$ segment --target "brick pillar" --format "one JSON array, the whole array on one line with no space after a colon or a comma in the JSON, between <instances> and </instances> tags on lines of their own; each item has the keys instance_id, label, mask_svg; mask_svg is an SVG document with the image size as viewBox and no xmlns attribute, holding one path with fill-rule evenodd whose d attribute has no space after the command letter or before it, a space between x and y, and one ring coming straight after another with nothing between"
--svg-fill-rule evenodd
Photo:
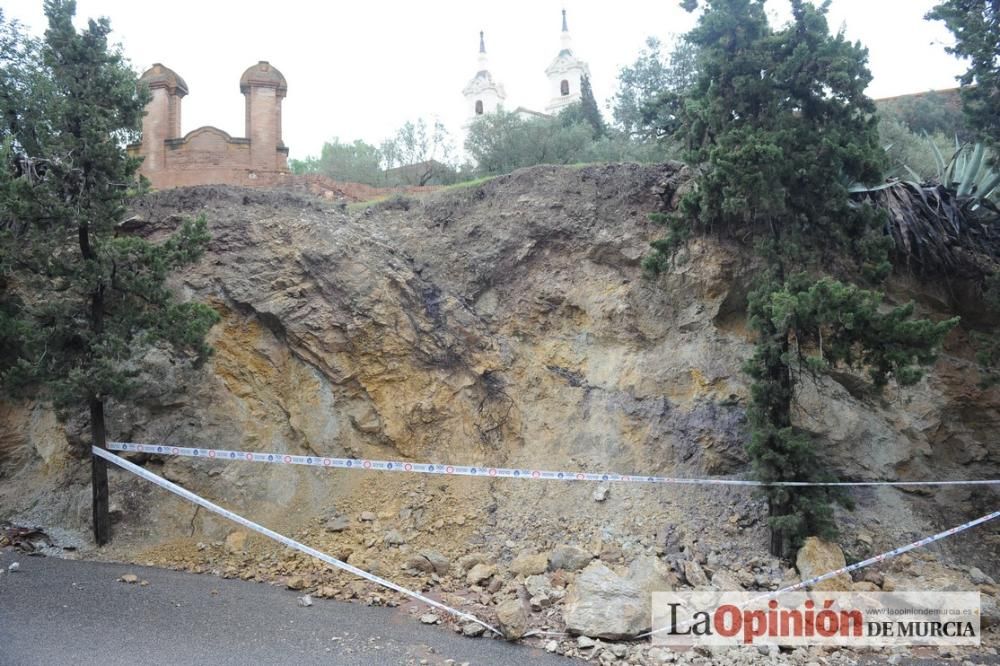
<instances>
[{"instance_id":1,"label":"brick pillar","mask_svg":"<svg viewBox=\"0 0 1000 666\"><path fill-rule=\"evenodd\" d=\"M245 109L246 137L250 139L250 160L252 169L260 171L286 170L284 146L281 135L281 103L287 92L287 84L280 72L266 61L262 61L247 70L240 79L241 91L245 96Z\"/></svg>"},{"instance_id":2,"label":"brick pillar","mask_svg":"<svg viewBox=\"0 0 1000 666\"><path fill-rule=\"evenodd\" d=\"M156 63L141 76L140 83L146 85L150 90L152 97L146 107L142 125L142 139L140 153L144 158L140 172L157 185L156 175L166 169L166 154L164 144L165 140L179 137L181 130L181 100L189 91L183 79L174 72L160 63Z\"/></svg>"}]
</instances>

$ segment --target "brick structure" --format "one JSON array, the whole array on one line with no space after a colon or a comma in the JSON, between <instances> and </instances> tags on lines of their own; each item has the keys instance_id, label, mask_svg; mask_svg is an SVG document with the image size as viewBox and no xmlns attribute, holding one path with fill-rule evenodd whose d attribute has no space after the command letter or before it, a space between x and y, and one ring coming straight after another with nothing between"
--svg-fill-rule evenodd
<instances>
[{"instance_id":1,"label":"brick structure","mask_svg":"<svg viewBox=\"0 0 1000 666\"><path fill-rule=\"evenodd\" d=\"M129 146L130 153L144 158L140 171L157 189L206 184L225 184L271 187L283 185L289 177L287 162L288 148L283 144L281 128L281 103L287 92L287 82L281 73L263 60L247 69L240 78L240 90L246 98L245 125L245 138L236 138L217 128L209 126L201 127L181 136L181 103L189 88L181 77L160 63L154 64L139 80L148 86L152 94L143 122L141 143Z\"/></svg>"}]
</instances>

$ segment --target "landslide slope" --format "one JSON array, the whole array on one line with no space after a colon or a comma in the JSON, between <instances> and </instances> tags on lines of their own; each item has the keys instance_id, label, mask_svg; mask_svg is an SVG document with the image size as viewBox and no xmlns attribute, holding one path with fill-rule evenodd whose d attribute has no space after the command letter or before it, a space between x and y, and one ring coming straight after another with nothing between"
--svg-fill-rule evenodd
<instances>
[{"instance_id":1,"label":"landslide slope","mask_svg":"<svg viewBox=\"0 0 1000 666\"><path fill-rule=\"evenodd\" d=\"M156 350L136 361L148 381L132 405L109 406L111 437L125 441L411 461L670 475L745 475L747 381L739 367L751 348L743 311L749 251L713 237L695 238L672 270L654 281L642 276L640 261L659 230L646 215L671 209L686 179L678 164L654 166L535 167L473 185L350 208L296 194L217 187L187 188L152 194L137 203L127 231L161 239L185 216L205 215L214 238L204 258L175 279L185 297L207 301L224 316L210 336L216 354L201 369ZM395 475L137 456L147 467L280 531L301 533L355 562L389 571L418 547L434 547L452 556L482 550L501 563L524 550L576 543L624 564L650 552L695 551L738 569L767 551L763 503L747 489L614 485L606 501L596 502L593 485ZM961 331L923 383L873 398L852 375L802 385L796 414L840 476L853 479L997 477L1000 473L1000 391L982 387ZM0 519L41 524L65 542L87 548L89 502L85 415L69 414L60 422L44 404L5 404L0 415ZM229 526L118 471L112 477L113 501L121 513L112 557L209 564L220 552L194 544L230 539L229 554L246 551L243 537ZM985 513L998 505L996 490L928 489L907 493L890 488L856 491L857 510L842 515L844 549L856 558ZM941 547L996 574L997 529L991 528ZM916 299L926 315L944 316L950 308L947 293L900 278L889 294L897 301ZM333 516L347 517L350 528L329 533L318 526ZM293 571L273 567L273 557L251 575Z\"/></svg>"}]
</instances>

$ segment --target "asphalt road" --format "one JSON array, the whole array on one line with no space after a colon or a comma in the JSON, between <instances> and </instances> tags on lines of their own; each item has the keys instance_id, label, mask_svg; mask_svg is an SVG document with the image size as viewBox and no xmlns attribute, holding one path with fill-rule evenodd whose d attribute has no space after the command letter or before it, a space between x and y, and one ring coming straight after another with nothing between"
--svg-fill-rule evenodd
<instances>
[{"instance_id":1,"label":"asphalt road","mask_svg":"<svg viewBox=\"0 0 1000 666\"><path fill-rule=\"evenodd\" d=\"M0 551L0 664L22 666L67 664L112 666L123 664L245 665L250 664L419 664L422 659L433 665L451 659L456 663L511 665L568 663L566 659L502 640L463 638L446 627L422 625L404 611L319 599L309 608L298 606L297 593L273 586L145 567L33 557ZM148 586L117 582L119 575L133 573L150 582ZM20 570L9 574L6 567L16 559Z\"/></svg>"}]
</instances>

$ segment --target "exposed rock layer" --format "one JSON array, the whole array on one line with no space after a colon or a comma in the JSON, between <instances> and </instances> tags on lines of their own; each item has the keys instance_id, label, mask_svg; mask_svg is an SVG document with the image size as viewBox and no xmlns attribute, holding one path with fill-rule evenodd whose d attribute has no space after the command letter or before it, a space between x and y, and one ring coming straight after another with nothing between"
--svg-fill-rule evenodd
<instances>
[{"instance_id":1,"label":"exposed rock layer","mask_svg":"<svg viewBox=\"0 0 1000 666\"><path fill-rule=\"evenodd\" d=\"M140 360L150 382L131 406L111 405L111 435L122 440L329 455L681 475L745 474L747 380L739 369L751 346L742 314L748 249L711 237L694 239L670 273L654 281L643 277L639 265L650 241L661 233L646 214L671 208L684 178L675 165L576 168L536 167L480 184L383 202L354 213L299 195L214 187L183 189L151 195L137 205L135 232L162 239L184 216L205 214L214 237L206 257L175 280L185 296L210 302L224 317L211 334L215 355L202 370L172 362L158 349ZM405 549L417 534L444 550L473 545L510 559L524 548L576 543L625 562L647 553L730 553L733 563L766 550L762 503L745 489L618 486L599 504L588 485L447 479L140 457L152 469L272 527L292 532L347 506L400 518L338 523L330 539L379 528L377 544L354 548L352 561L375 565L379 549ZM980 387L970 351L959 332L928 378L914 389L890 389L883 399L866 396L849 375L801 385L796 412L799 424L814 432L822 454L842 477L855 479L996 477L1000 468L1000 392ZM5 406L0 465L14 481L0 491L0 516L62 527L83 537L87 531L89 493L82 461L87 429L83 417L71 415L64 429L42 405ZM912 494L890 489L857 491L859 510L841 517L847 555L856 558L985 512L998 503L995 490L927 489ZM137 549L180 537L223 539L232 528L117 472L113 479L122 548ZM965 549L964 559L996 574L996 531L944 546ZM914 298L933 316L946 315L947 295L900 280L891 295L898 300Z\"/></svg>"}]
</instances>

